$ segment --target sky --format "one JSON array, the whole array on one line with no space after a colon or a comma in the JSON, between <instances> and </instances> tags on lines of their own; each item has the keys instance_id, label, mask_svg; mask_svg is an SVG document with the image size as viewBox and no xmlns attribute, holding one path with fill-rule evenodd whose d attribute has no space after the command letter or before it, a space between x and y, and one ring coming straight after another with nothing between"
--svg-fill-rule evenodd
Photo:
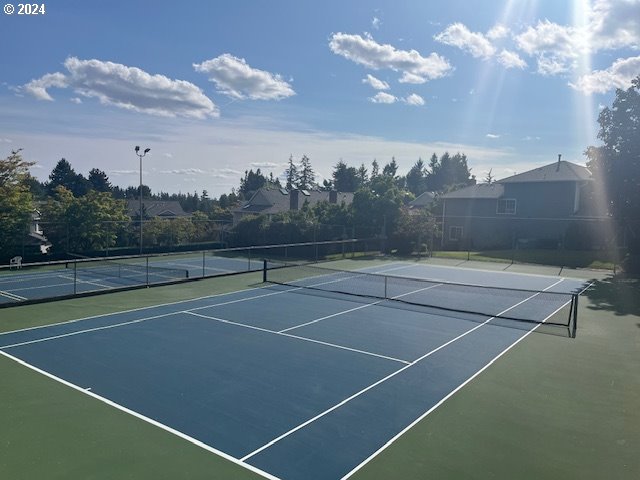
<instances>
[{"instance_id":1,"label":"sky","mask_svg":"<svg viewBox=\"0 0 640 480\"><path fill-rule=\"evenodd\" d=\"M330 177L334 165L341 160L354 167L377 160L381 166L395 158L402 175L421 157L426 163L432 154L463 152L479 182L491 171L496 180L562 159L585 165L585 147L598 144L598 111L612 103L616 88L628 88L640 71L640 0L366 0L251 0L217 1L55 0L42 3L37 15L2 12L0 20L0 158L21 147L24 158L35 163L31 173L44 181L60 158L65 158L84 176L94 167L105 171L114 185L138 185L140 169L134 146L152 149L143 161L143 181L155 192L207 192L211 198L232 191L248 168L281 178L289 158L309 157L319 182Z\"/></svg>"}]
</instances>

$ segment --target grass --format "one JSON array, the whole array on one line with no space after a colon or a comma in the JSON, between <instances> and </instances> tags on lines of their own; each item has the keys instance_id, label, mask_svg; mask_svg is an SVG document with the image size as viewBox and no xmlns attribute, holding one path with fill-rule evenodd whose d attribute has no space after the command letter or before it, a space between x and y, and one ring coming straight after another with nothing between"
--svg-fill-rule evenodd
<instances>
[{"instance_id":1,"label":"grass","mask_svg":"<svg viewBox=\"0 0 640 480\"><path fill-rule=\"evenodd\" d=\"M609 252L599 251L581 251L537 249L527 249L525 250L503 250L470 252L464 251L439 251L433 252L433 256L439 258L448 258L464 260L510 263L510 262L547 265L554 266L576 268L599 269L613 270L616 264L615 255Z\"/></svg>"},{"instance_id":2,"label":"grass","mask_svg":"<svg viewBox=\"0 0 640 480\"><path fill-rule=\"evenodd\" d=\"M512 478L527 479L556 478L585 480L607 478L623 480L640 477L640 357L640 284L636 281L619 282L608 279L597 281L580 303L580 322L576 340L542 334L531 334L355 474L353 480L445 478ZM252 479L258 476L194 445L0 356L0 376L4 382L0 399L0 478L131 479ZM17 307L0 311L0 332L125 309L147 306L251 287L260 281L260 273L36 305Z\"/></svg>"}]
</instances>

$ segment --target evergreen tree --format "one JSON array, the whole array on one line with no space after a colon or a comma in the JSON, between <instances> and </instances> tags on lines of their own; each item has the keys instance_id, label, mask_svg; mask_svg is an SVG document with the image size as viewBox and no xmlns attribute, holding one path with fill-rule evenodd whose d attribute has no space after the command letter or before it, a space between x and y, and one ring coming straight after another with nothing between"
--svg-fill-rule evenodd
<instances>
[{"instance_id":1,"label":"evergreen tree","mask_svg":"<svg viewBox=\"0 0 640 480\"><path fill-rule=\"evenodd\" d=\"M315 181L315 173L311 165L310 159L304 154L301 160L299 169L298 173L297 184L298 188L302 189L307 190L314 188L316 184Z\"/></svg>"},{"instance_id":2,"label":"evergreen tree","mask_svg":"<svg viewBox=\"0 0 640 480\"><path fill-rule=\"evenodd\" d=\"M109 179L105 172L95 168L89 171L88 181L92 189L99 192L110 192L112 189Z\"/></svg>"},{"instance_id":3,"label":"evergreen tree","mask_svg":"<svg viewBox=\"0 0 640 480\"><path fill-rule=\"evenodd\" d=\"M298 181L298 174L297 167L293 161L293 157L291 154L288 161L288 167L285 172L286 176L286 189L289 190L296 188Z\"/></svg>"}]
</instances>

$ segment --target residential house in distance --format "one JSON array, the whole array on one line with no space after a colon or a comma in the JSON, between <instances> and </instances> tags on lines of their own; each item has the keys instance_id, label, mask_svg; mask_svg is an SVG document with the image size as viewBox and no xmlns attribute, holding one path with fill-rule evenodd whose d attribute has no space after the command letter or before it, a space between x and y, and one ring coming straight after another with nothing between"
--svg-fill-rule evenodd
<instances>
[{"instance_id":1,"label":"residential house in distance","mask_svg":"<svg viewBox=\"0 0 640 480\"><path fill-rule=\"evenodd\" d=\"M150 218L158 217L161 218L168 218L189 217L191 214L186 213L178 201L163 201L149 199L151 200L143 200L143 211L146 216ZM129 217L138 217L140 207L139 200L127 200L127 209Z\"/></svg>"},{"instance_id":2,"label":"residential house in distance","mask_svg":"<svg viewBox=\"0 0 640 480\"><path fill-rule=\"evenodd\" d=\"M421 209L425 209L431 207L435 201L435 193L426 191L417 197L408 204L410 211L416 211Z\"/></svg>"},{"instance_id":3,"label":"residential house in distance","mask_svg":"<svg viewBox=\"0 0 640 480\"><path fill-rule=\"evenodd\" d=\"M311 190L302 190L294 189L290 191L283 189L260 188L256 191L254 195L239 208L233 211L233 225L237 224L241 219L248 216L263 215L270 216L292 210L299 210L307 203L310 207L322 202L327 202L335 204L351 204L353 200L353 193L349 192L325 191Z\"/></svg>"},{"instance_id":4,"label":"residential house in distance","mask_svg":"<svg viewBox=\"0 0 640 480\"><path fill-rule=\"evenodd\" d=\"M493 183L472 185L443 195L442 234L442 247L451 249L464 248L482 249L524 247L554 248L565 245L568 241L585 243L587 235L592 243L598 237L598 242L606 242L603 236L611 227L607 217L595 209L592 201L593 181L590 171L585 167L562 160L559 154L557 162L500 180Z\"/></svg>"}]
</instances>

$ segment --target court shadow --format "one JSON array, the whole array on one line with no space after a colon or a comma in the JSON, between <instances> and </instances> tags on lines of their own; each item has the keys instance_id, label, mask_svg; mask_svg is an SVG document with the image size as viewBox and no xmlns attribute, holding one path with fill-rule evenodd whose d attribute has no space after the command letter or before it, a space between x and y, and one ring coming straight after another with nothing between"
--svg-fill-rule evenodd
<instances>
[{"instance_id":1,"label":"court shadow","mask_svg":"<svg viewBox=\"0 0 640 480\"><path fill-rule=\"evenodd\" d=\"M619 316L630 315L640 316L640 279L612 277L601 280L593 280L591 287L587 289L583 294L592 302L587 308L598 311L610 311Z\"/></svg>"}]
</instances>

